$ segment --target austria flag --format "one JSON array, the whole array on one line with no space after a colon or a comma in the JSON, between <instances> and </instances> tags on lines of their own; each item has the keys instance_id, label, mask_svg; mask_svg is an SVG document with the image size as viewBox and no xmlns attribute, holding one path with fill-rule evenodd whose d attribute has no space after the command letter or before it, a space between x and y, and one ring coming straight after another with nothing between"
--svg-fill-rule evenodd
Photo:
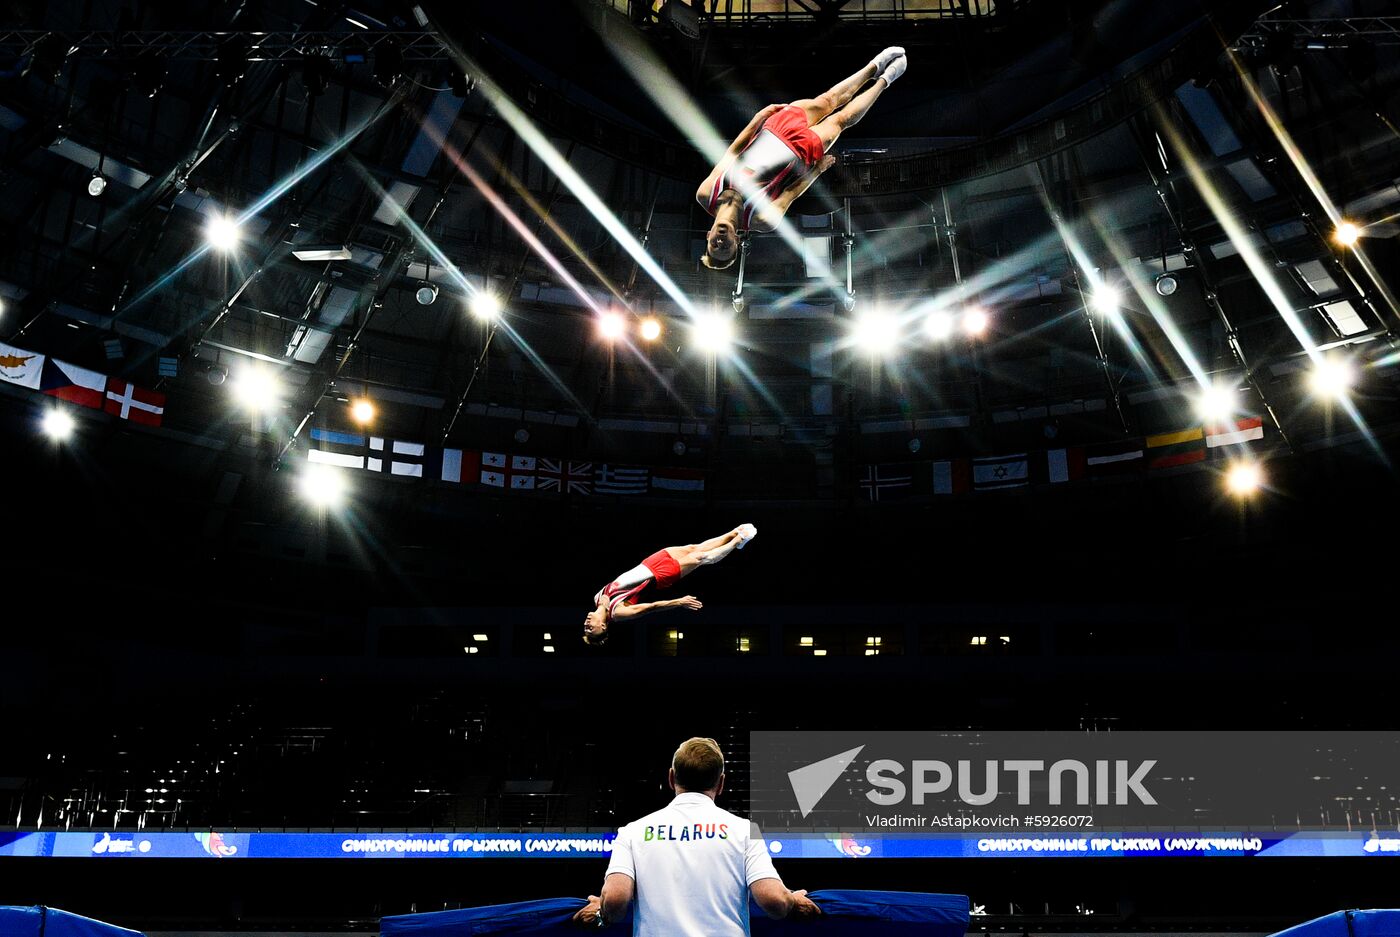
<instances>
[{"instance_id":1,"label":"austria flag","mask_svg":"<svg viewBox=\"0 0 1400 937\"><path fill-rule=\"evenodd\" d=\"M117 378L110 378L107 385L105 411L130 421L147 425L160 426L166 398L164 394L138 387L131 383Z\"/></svg>"},{"instance_id":2,"label":"austria flag","mask_svg":"<svg viewBox=\"0 0 1400 937\"><path fill-rule=\"evenodd\" d=\"M103 410L109 378L104 374L48 357L43 364L39 389L45 394L82 406Z\"/></svg>"}]
</instances>

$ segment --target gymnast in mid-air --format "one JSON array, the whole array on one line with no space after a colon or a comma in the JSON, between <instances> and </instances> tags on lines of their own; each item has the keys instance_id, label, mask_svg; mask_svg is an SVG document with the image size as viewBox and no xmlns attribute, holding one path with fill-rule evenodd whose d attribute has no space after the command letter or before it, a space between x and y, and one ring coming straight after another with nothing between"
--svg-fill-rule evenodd
<instances>
[{"instance_id":1,"label":"gymnast in mid-air","mask_svg":"<svg viewBox=\"0 0 1400 937\"><path fill-rule=\"evenodd\" d=\"M756 526L745 523L721 536L696 544L668 547L658 551L645 559L637 566L612 581L594 596L594 608L585 618L583 640L590 645L600 645L606 642L611 621L637 617L670 608L682 608L693 611L701 609L703 604L691 594L674 599L640 603L637 595L653 584L658 590L666 589L698 568L717 563L736 549L741 549L757 535Z\"/></svg>"},{"instance_id":2,"label":"gymnast in mid-air","mask_svg":"<svg viewBox=\"0 0 1400 937\"><path fill-rule=\"evenodd\" d=\"M756 113L696 192L697 201L713 218L702 263L712 269L724 269L732 265L739 251L741 232L773 230L793 202L837 160L829 152L843 131L860 121L884 90L905 72L907 61L903 47L888 47L859 71L818 96L784 105L771 105Z\"/></svg>"}]
</instances>

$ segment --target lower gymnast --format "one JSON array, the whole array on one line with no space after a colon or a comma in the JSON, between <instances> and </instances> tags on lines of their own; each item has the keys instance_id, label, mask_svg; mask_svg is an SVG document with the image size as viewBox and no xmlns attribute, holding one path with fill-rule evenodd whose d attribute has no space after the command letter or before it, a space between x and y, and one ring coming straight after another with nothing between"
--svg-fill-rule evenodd
<instances>
[{"instance_id":1,"label":"lower gymnast","mask_svg":"<svg viewBox=\"0 0 1400 937\"><path fill-rule=\"evenodd\" d=\"M702 603L692 594L673 599L639 603L638 596L649 587L655 586L658 591L670 587L701 566L713 565L744 545L756 536L757 531L753 524L744 524L723 535L697 544L668 547L654 553L637 566L612 581L594 596L594 608L585 618L583 640L590 645L601 645L607 641L609 625L616 620L637 617L666 609L679 608L695 611L702 608Z\"/></svg>"}]
</instances>

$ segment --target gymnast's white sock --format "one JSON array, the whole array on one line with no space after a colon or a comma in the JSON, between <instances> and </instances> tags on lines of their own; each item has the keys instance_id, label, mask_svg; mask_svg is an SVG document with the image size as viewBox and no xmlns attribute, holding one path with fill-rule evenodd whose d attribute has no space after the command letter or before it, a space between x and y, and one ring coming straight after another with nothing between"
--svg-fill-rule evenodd
<instances>
[{"instance_id":1,"label":"gymnast's white sock","mask_svg":"<svg viewBox=\"0 0 1400 937\"><path fill-rule=\"evenodd\" d=\"M883 72L891 62L905 54L905 49L902 47L895 46L886 48L874 58L872 59L870 64L875 66L876 73L876 77L879 77L881 72Z\"/></svg>"},{"instance_id":2,"label":"gymnast's white sock","mask_svg":"<svg viewBox=\"0 0 1400 937\"><path fill-rule=\"evenodd\" d=\"M881 77L886 80L887 86L892 84L897 79L905 72L907 65L907 57L902 54L892 60L877 77Z\"/></svg>"}]
</instances>

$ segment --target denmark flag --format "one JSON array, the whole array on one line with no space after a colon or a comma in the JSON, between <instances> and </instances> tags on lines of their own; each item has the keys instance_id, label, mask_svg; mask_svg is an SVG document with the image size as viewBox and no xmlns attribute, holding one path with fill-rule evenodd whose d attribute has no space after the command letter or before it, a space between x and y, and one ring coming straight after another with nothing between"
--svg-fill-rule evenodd
<instances>
[{"instance_id":1,"label":"denmark flag","mask_svg":"<svg viewBox=\"0 0 1400 937\"><path fill-rule=\"evenodd\" d=\"M117 378L110 378L108 383L104 410L121 418L146 425L158 426L161 422L166 398L164 394L138 387L131 383Z\"/></svg>"}]
</instances>

